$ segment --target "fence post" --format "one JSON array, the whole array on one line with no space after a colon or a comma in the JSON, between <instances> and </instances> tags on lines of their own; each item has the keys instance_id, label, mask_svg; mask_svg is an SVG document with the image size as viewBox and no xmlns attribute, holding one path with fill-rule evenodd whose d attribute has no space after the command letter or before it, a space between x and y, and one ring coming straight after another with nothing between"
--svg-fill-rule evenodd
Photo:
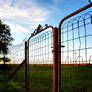
<instances>
[{"instance_id":1,"label":"fence post","mask_svg":"<svg viewBox=\"0 0 92 92\"><path fill-rule=\"evenodd\" d=\"M29 55L28 51L29 47L28 49L28 42L26 40L25 45L25 77L26 85L26 89L29 90L29 62L28 59L29 61L28 57L28 53Z\"/></svg>"},{"instance_id":2,"label":"fence post","mask_svg":"<svg viewBox=\"0 0 92 92\"><path fill-rule=\"evenodd\" d=\"M53 28L53 92L57 92L58 90L58 28Z\"/></svg>"}]
</instances>

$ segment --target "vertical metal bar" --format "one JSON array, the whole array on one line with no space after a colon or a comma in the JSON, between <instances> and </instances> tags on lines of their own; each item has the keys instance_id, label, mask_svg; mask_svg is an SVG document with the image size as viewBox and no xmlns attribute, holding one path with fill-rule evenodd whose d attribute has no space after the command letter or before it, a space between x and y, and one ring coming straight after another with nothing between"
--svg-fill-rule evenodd
<instances>
[{"instance_id":1,"label":"vertical metal bar","mask_svg":"<svg viewBox=\"0 0 92 92\"><path fill-rule=\"evenodd\" d=\"M58 33L58 92L61 92L61 26L59 26ZM61 24L60 23L60 25L61 25Z\"/></svg>"},{"instance_id":2,"label":"vertical metal bar","mask_svg":"<svg viewBox=\"0 0 92 92\"><path fill-rule=\"evenodd\" d=\"M62 39L61 37L62 40L61 41L63 46L64 41L63 37L64 39L63 27L62 29L62 33L61 31L62 37L61 35ZM64 56L63 53L64 49L63 48L61 54L62 60L62 64L63 62L64 57L63 59Z\"/></svg>"},{"instance_id":3,"label":"vertical metal bar","mask_svg":"<svg viewBox=\"0 0 92 92\"><path fill-rule=\"evenodd\" d=\"M43 55L44 57L43 52L43 35L42 37L42 62L43 60L42 64L44 64L44 58Z\"/></svg>"},{"instance_id":4,"label":"vertical metal bar","mask_svg":"<svg viewBox=\"0 0 92 92\"><path fill-rule=\"evenodd\" d=\"M79 45L79 59L78 63L80 64L80 55L81 43L80 32L80 30L79 19L77 23L78 29L78 33Z\"/></svg>"},{"instance_id":5,"label":"vertical metal bar","mask_svg":"<svg viewBox=\"0 0 92 92\"><path fill-rule=\"evenodd\" d=\"M85 35L85 63L89 63L87 61L87 32L86 27L85 18L83 18L84 27Z\"/></svg>"},{"instance_id":6,"label":"vertical metal bar","mask_svg":"<svg viewBox=\"0 0 92 92\"><path fill-rule=\"evenodd\" d=\"M39 55L40 59L41 59L41 35L40 37L40 48L39 53L40 51ZM41 61L41 60L40 60L40 61Z\"/></svg>"},{"instance_id":7,"label":"vertical metal bar","mask_svg":"<svg viewBox=\"0 0 92 92\"><path fill-rule=\"evenodd\" d=\"M74 60L74 54L75 56L74 49L74 26L72 22L72 36L73 42L72 40L73 46L73 65L75 60L76 63L75 59L76 61L76 57Z\"/></svg>"},{"instance_id":8,"label":"vertical metal bar","mask_svg":"<svg viewBox=\"0 0 92 92\"><path fill-rule=\"evenodd\" d=\"M68 27L70 26L67 24L67 55L68 62L66 63L69 63L69 32L68 31L69 31Z\"/></svg>"},{"instance_id":9,"label":"vertical metal bar","mask_svg":"<svg viewBox=\"0 0 92 92\"><path fill-rule=\"evenodd\" d=\"M49 46L50 38L49 40L50 36L48 33L48 60L49 58L50 53L49 55L50 52L49 50Z\"/></svg>"},{"instance_id":10,"label":"vertical metal bar","mask_svg":"<svg viewBox=\"0 0 92 92\"><path fill-rule=\"evenodd\" d=\"M28 70L28 90L29 88L29 40L26 42L28 43L27 54L27 58L28 64L27 62Z\"/></svg>"},{"instance_id":11,"label":"vertical metal bar","mask_svg":"<svg viewBox=\"0 0 92 92\"><path fill-rule=\"evenodd\" d=\"M46 59L46 46L47 48L46 44L47 45L46 41L47 43L46 36L48 34L45 34L45 61Z\"/></svg>"},{"instance_id":12,"label":"vertical metal bar","mask_svg":"<svg viewBox=\"0 0 92 92\"><path fill-rule=\"evenodd\" d=\"M58 29L57 28L53 28L53 92L57 92L58 90Z\"/></svg>"},{"instance_id":13,"label":"vertical metal bar","mask_svg":"<svg viewBox=\"0 0 92 92\"><path fill-rule=\"evenodd\" d=\"M28 72L29 68L28 65L28 42L26 40L25 45L25 75L26 87L27 91L29 88L29 81L28 78L29 80L28 76Z\"/></svg>"}]
</instances>

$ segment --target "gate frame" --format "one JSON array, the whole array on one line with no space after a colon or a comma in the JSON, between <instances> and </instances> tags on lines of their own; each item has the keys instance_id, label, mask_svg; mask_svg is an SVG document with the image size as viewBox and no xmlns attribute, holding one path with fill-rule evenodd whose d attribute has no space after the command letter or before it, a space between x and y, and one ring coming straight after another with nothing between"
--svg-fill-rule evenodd
<instances>
[{"instance_id":1,"label":"gate frame","mask_svg":"<svg viewBox=\"0 0 92 92\"><path fill-rule=\"evenodd\" d=\"M61 47L64 47L62 46L61 45L61 27L64 21L69 18L87 9L91 7L92 7L92 1L91 3L87 5L72 13L62 19L59 24L58 29L58 92L61 92Z\"/></svg>"},{"instance_id":2,"label":"gate frame","mask_svg":"<svg viewBox=\"0 0 92 92\"><path fill-rule=\"evenodd\" d=\"M31 38L40 33L44 31L49 28L52 28L53 36L53 51L52 49L53 55L53 92L58 92L58 28L55 27L55 28L52 26L49 26L45 27L45 28L31 34L31 35L27 41L26 45L27 44L28 45L24 47L26 47L25 50L26 51L27 51L25 55L27 55L25 57L26 61L25 59L26 63L25 64L26 68L25 66L26 70L25 68L26 72L25 70L26 74L26 88L29 89L30 89L29 86L29 42Z\"/></svg>"}]
</instances>

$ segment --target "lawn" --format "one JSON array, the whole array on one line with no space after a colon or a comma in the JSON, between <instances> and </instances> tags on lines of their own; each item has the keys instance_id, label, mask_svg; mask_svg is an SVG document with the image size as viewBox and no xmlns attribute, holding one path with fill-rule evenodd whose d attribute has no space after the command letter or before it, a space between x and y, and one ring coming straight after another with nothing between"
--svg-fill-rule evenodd
<instances>
[{"instance_id":1,"label":"lawn","mask_svg":"<svg viewBox=\"0 0 92 92\"><path fill-rule=\"evenodd\" d=\"M62 65L61 68L61 88L62 92L92 92L92 65ZM35 65L37 66L30 65L30 72L29 70L30 78L30 92L52 92L53 86L53 67L49 65L45 66L37 65L39 66ZM23 92L27 91L25 89L25 70L24 68L26 67L22 67L22 69L20 69L20 71L15 74L13 78L9 81L7 81L9 75L15 70L18 65L7 65L6 69L2 69L2 65L0 65L0 92Z\"/></svg>"}]
</instances>

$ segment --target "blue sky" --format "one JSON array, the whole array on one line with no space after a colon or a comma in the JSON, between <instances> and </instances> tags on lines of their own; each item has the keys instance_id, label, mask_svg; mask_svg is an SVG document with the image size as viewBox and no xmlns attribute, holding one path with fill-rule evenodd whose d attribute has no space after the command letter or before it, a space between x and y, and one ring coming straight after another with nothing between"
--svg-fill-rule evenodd
<instances>
[{"instance_id":1,"label":"blue sky","mask_svg":"<svg viewBox=\"0 0 92 92\"><path fill-rule=\"evenodd\" d=\"M15 40L14 39L13 44L17 44L21 42L24 39L29 37L30 35L38 25L39 24L45 25L43 24L54 25L52 26L57 27L61 19L67 15L84 6L88 4L88 0L0 0L0 18L2 21L10 26L12 35L13 36Z\"/></svg>"}]
</instances>

